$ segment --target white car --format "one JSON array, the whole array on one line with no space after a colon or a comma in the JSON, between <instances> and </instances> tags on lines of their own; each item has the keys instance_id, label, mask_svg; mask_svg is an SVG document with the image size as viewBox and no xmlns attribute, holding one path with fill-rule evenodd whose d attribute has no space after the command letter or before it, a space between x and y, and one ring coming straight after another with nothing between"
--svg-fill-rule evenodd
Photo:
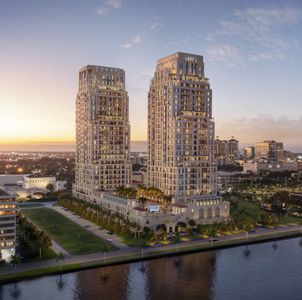
<instances>
[{"instance_id":1,"label":"white car","mask_svg":"<svg viewBox=\"0 0 302 300\"><path fill-rule=\"evenodd\" d=\"M113 240L109 238L106 240L109 242L113 242Z\"/></svg>"}]
</instances>

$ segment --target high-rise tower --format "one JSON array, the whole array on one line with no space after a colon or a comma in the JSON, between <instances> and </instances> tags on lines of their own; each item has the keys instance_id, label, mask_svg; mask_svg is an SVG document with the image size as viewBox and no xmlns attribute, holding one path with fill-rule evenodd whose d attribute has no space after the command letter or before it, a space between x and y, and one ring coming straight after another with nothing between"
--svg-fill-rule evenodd
<instances>
[{"instance_id":1,"label":"high-rise tower","mask_svg":"<svg viewBox=\"0 0 302 300\"><path fill-rule=\"evenodd\" d=\"M151 82L148 98L148 184L159 189L167 195L173 196L176 202L183 202L196 204L196 199L206 198L215 198L217 194L216 167L214 156L214 121L212 117L212 91L208 80L204 75L204 64L202 56L179 52L158 60L156 69Z\"/></svg>"},{"instance_id":2,"label":"high-rise tower","mask_svg":"<svg viewBox=\"0 0 302 300\"><path fill-rule=\"evenodd\" d=\"M131 177L130 158L130 129L128 111L128 96L125 86L125 72L121 69L99 66L94 66L88 65L80 70L79 75L79 88L76 100L76 150L75 173L75 184L73 188L73 192L76 197L89 200L94 191L110 191L115 189L120 186L129 186Z\"/></svg>"}]
</instances>

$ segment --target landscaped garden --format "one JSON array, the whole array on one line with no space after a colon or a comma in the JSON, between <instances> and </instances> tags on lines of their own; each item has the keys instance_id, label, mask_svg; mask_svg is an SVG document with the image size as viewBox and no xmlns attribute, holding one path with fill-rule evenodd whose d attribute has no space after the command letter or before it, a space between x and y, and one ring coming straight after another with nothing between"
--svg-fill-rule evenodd
<instances>
[{"instance_id":1,"label":"landscaped garden","mask_svg":"<svg viewBox=\"0 0 302 300\"><path fill-rule=\"evenodd\" d=\"M106 243L105 241L93 234L84 228L66 218L62 215L48 208L35 209L28 209L22 210L22 214L26 216L29 219L37 226L48 233L50 237L64 248L68 252L74 255L91 253L102 252L106 244L109 250L114 249L114 246Z\"/></svg>"}]
</instances>

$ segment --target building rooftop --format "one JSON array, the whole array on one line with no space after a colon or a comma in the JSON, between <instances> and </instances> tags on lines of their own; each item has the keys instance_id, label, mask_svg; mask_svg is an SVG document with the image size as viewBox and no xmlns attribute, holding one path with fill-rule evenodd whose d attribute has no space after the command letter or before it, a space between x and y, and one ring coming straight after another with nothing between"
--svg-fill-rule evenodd
<instances>
[{"instance_id":1,"label":"building rooftop","mask_svg":"<svg viewBox=\"0 0 302 300\"><path fill-rule=\"evenodd\" d=\"M103 71L116 72L126 72L123 69L119 68L106 66L92 65L87 65L83 67L79 70L82 71L86 69L94 69Z\"/></svg>"},{"instance_id":2,"label":"building rooftop","mask_svg":"<svg viewBox=\"0 0 302 300\"><path fill-rule=\"evenodd\" d=\"M51 178L56 176L48 176L40 175L32 174L25 177L32 178Z\"/></svg>"}]
</instances>

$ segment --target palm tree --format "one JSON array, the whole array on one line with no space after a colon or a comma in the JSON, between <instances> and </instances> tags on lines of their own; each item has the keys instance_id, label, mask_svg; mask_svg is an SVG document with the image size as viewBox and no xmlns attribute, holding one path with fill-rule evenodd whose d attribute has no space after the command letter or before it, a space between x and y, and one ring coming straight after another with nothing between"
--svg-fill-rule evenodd
<instances>
[{"instance_id":1,"label":"palm tree","mask_svg":"<svg viewBox=\"0 0 302 300\"><path fill-rule=\"evenodd\" d=\"M139 245L140 243L141 251L141 258L144 259L144 247L146 246L146 242L142 239L141 238Z\"/></svg>"},{"instance_id":2,"label":"palm tree","mask_svg":"<svg viewBox=\"0 0 302 300\"><path fill-rule=\"evenodd\" d=\"M104 244L102 248L103 254L103 263L105 266L106 262L106 253L110 250L108 244ZM106 281L108 278L108 274L106 272L106 265L105 267L104 265L103 270L101 277L103 281Z\"/></svg>"},{"instance_id":3,"label":"palm tree","mask_svg":"<svg viewBox=\"0 0 302 300\"><path fill-rule=\"evenodd\" d=\"M248 245L246 245L246 247L244 251L244 255L247 257L251 256L250 255L250 248L249 250Z\"/></svg>"},{"instance_id":4,"label":"palm tree","mask_svg":"<svg viewBox=\"0 0 302 300\"><path fill-rule=\"evenodd\" d=\"M210 238L211 243L211 247L213 247L213 241L214 239L217 235L216 228L213 226L209 226L208 229L208 235Z\"/></svg>"},{"instance_id":5,"label":"palm tree","mask_svg":"<svg viewBox=\"0 0 302 300\"><path fill-rule=\"evenodd\" d=\"M179 245L178 245L180 241L180 234L181 233L177 232L175 234L174 241L175 245L176 243L176 251L178 255L179 249Z\"/></svg>"},{"instance_id":6,"label":"palm tree","mask_svg":"<svg viewBox=\"0 0 302 300\"><path fill-rule=\"evenodd\" d=\"M177 256L173 261L175 266L177 267L179 266L181 262L181 258L178 256L179 250L180 234L181 233L177 232L175 234L174 241L175 245L176 243L176 250Z\"/></svg>"},{"instance_id":7,"label":"palm tree","mask_svg":"<svg viewBox=\"0 0 302 300\"><path fill-rule=\"evenodd\" d=\"M103 254L103 262L105 265L106 261L106 254L109 250L109 248L108 244L104 244L102 248Z\"/></svg>"},{"instance_id":8,"label":"palm tree","mask_svg":"<svg viewBox=\"0 0 302 300\"><path fill-rule=\"evenodd\" d=\"M146 269L146 267L143 260L144 258L144 248L146 245L146 243L142 238L139 243L141 248L141 255L142 263L140 269L143 273Z\"/></svg>"},{"instance_id":9,"label":"palm tree","mask_svg":"<svg viewBox=\"0 0 302 300\"><path fill-rule=\"evenodd\" d=\"M62 263L65 256L64 257L64 253L60 252L56 255L56 258L59 263L60 261L60 271L62 271Z\"/></svg>"},{"instance_id":10,"label":"palm tree","mask_svg":"<svg viewBox=\"0 0 302 300\"><path fill-rule=\"evenodd\" d=\"M64 288L65 283L62 279L62 273L60 273L59 276L59 280L55 281L57 282L57 285L60 290ZM63 258L64 258L64 254L61 252L60 251L57 255L57 260L62 262ZM61 272L62 270L62 263L61 265Z\"/></svg>"},{"instance_id":11,"label":"palm tree","mask_svg":"<svg viewBox=\"0 0 302 300\"><path fill-rule=\"evenodd\" d=\"M22 262L22 258L18 255L16 254L14 255L13 256L12 254L10 263L14 266L15 272L17 271L17 266Z\"/></svg>"},{"instance_id":12,"label":"palm tree","mask_svg":"<svg viewBox=\"0 0 302 300\"><path fill-rule=\"evenodd\" d=\"M243 222L243 228L246 234L246 244L248 241L248 236L249 232L252 228L252 221L249 219L245 219Z\"/></svg>"},{"instance_id":13,"label":"palm tree","mask_svg":"<svg viewBox=\"0 0 302 300\"><path fill-rule=\"evenodd\" d=\"M21 265L22 259L19 255L16 254L11 256L11 260L10 263L14 266L14 270L16 274L17 268L17 267L20 263ZM12 291L12 295L14 298L18 298L20 295L21 291L22 290L18 289L17 284L17 280L14 285L14 290Z\"/></svg>"}]
</instances>

